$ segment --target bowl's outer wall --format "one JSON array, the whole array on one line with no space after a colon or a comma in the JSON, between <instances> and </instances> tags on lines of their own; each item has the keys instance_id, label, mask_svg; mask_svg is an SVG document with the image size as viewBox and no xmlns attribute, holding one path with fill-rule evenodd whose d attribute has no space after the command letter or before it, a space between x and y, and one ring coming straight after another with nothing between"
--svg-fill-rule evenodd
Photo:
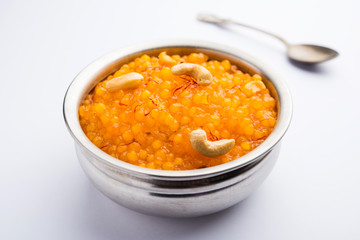
<instances>
[{"instance_id":1,"label":"bowl's outer wall","mask_svg":"<svg viewBox=\"0 0 360 240\"><path fill-rule=\"evenodd\" d=\"M88 150L83 148L79 145L75 144L78 158L83 169L86 174L96 187L98 189L115 202L128 208L141 212L154 215L172 217L193 217L205 215L217 212L232 206L244 199L260 185L270 173L278 157L280 148L280 142L268 153L246 170L239 173L232 174L232 171L222 175L222 179L219 181L208 182L204 183L199 181L187 184L178 180L173 187L164 188L162 182L146 179L129 179L128 176L117 175L117 180L103 170L108 167L102 164L92 155L88 153Z\"/></svg>"}]
</instances>

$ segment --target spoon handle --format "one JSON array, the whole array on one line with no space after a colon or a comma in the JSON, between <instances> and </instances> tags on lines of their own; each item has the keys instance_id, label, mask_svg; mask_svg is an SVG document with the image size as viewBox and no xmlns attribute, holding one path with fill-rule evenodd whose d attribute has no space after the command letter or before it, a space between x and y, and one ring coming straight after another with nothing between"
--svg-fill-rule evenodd
<instances>
[{"instance_id":1,"label":"spoon handle","mask_svg":"<svg viewBox=\"0 0 360 240\"><path fill-rule=\"evenodd\" d=\"M199 15L198 13L197 19L200 21L221 25L226 24L233 24L237 25L251 29L256 30L263 33L267 34L275 38L276 38L282 42L287 46L290 44L286 41L286 40L279 36L267 31L256 27L250 26L249 25L234 21L230 19L226 19L220 18L215 15L211 14L200 13Z\"/></svg>"}]
</instances>

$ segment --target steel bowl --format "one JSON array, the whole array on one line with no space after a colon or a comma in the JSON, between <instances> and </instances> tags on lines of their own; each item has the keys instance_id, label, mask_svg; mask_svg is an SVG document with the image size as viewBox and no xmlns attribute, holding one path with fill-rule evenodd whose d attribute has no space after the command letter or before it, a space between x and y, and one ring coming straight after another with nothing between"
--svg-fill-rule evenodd
<instances>
[{"instance_id":1,"label":"steel bowl","mask_svg":"<svg viewBox=\"0 0 360 240\"><path fill-rule=\"evenodd\" d=\"M137 45L114 51L98 59L83 69L75 78L69 87L64 98L63 111L64 117L67 127L75 141L76 152L83 170L96 187L113 201L131 209L148 214L175 217L191 217L209 214L225 209L239 202L245 198L258 187L270 173L278 157L280 146L280 142L290 124L292 112L292 103L291 96L287 87L281 79L268 67L260 61L237 49L209 42L185 40L187 41L162 41ZM208 55L210 59L220 60L227 59L241 70L251 74L257 73L262 76L272 95L277 100L278 116L278 121L273 131L263 143L251 152L231 162L208 168L182 171L171 171L151 169L136 166L117 159L107 154L94 145L85 135L79 123L78 108L85 97L94 87L97 83L116 71L120 66L144 54L156 55L165 50L169 54L178 54L182 55L194 52L202 52Z\"/></svg>"}]
</instances>

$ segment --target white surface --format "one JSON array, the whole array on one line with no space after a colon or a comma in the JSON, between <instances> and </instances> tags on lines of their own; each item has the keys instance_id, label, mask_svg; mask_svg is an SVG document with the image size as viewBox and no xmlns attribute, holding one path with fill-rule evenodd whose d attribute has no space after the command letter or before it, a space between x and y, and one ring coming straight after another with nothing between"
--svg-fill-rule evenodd
<instances>
[{"instance_id":1,"label":"white surface","mask_svg":"<svg viewBox=\"0 0 360 240\"><path fill-rule=\"evenodd\" d=\"M1 105L0 132L0 239L228 239L360 239L360 189L359 124L360 114L359 99L360 85L358 59L359 53L359 1L315 1L311 0L293 1L280 0L268 1L151 1L2 1L0 3L0 71L1 75L0 100ZM213 41L239 48L261 59L272 66L288 83L294 98L294 114L292 124L284 139L279 161L271 175L256 193L240 204L228 210L215 215L194 219L168 219L142 215L117 205L97 191L82 172L76 158L72 139L67 131L62 118L62 100L68 86L76 74L91 61L110 51L138 42L165 38L190 38ZM226 16L279 33L291 42L307 42L327 45L339 51L341 57L313 68L303 69L295 66L286 59L283 46L275 39L237 27L223 29L195 21L195 15L201 11L211 12Z\"/></svg>"}]
</instances>

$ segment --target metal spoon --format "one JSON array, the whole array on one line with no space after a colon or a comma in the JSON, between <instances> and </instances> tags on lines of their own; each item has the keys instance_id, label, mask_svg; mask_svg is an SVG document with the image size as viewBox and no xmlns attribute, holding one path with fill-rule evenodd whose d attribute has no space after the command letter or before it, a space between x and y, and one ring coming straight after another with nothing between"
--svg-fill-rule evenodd
<instances>
[{"instance_id":1,"label":"metal spoon","mask_svg":"<svg viewBox=\"0 0 360 240\"><path fill-rule=\"evenodd\" d=\"M197 15L197 20L201 21L220 25L229 24L234 24L238 25L258 31L269 35L274 37L284 43L287 49L287 55L289 58L298 62L310 64L320 63L335 58L340 54L334 50L326 47L314 45L306 44L291 44L289 43L281 37L265 30L260 29L256 27L251 26L241 23L228 19L223 19L211 14L206 14L202 13Z\"/></svg>"}]
</instances>

